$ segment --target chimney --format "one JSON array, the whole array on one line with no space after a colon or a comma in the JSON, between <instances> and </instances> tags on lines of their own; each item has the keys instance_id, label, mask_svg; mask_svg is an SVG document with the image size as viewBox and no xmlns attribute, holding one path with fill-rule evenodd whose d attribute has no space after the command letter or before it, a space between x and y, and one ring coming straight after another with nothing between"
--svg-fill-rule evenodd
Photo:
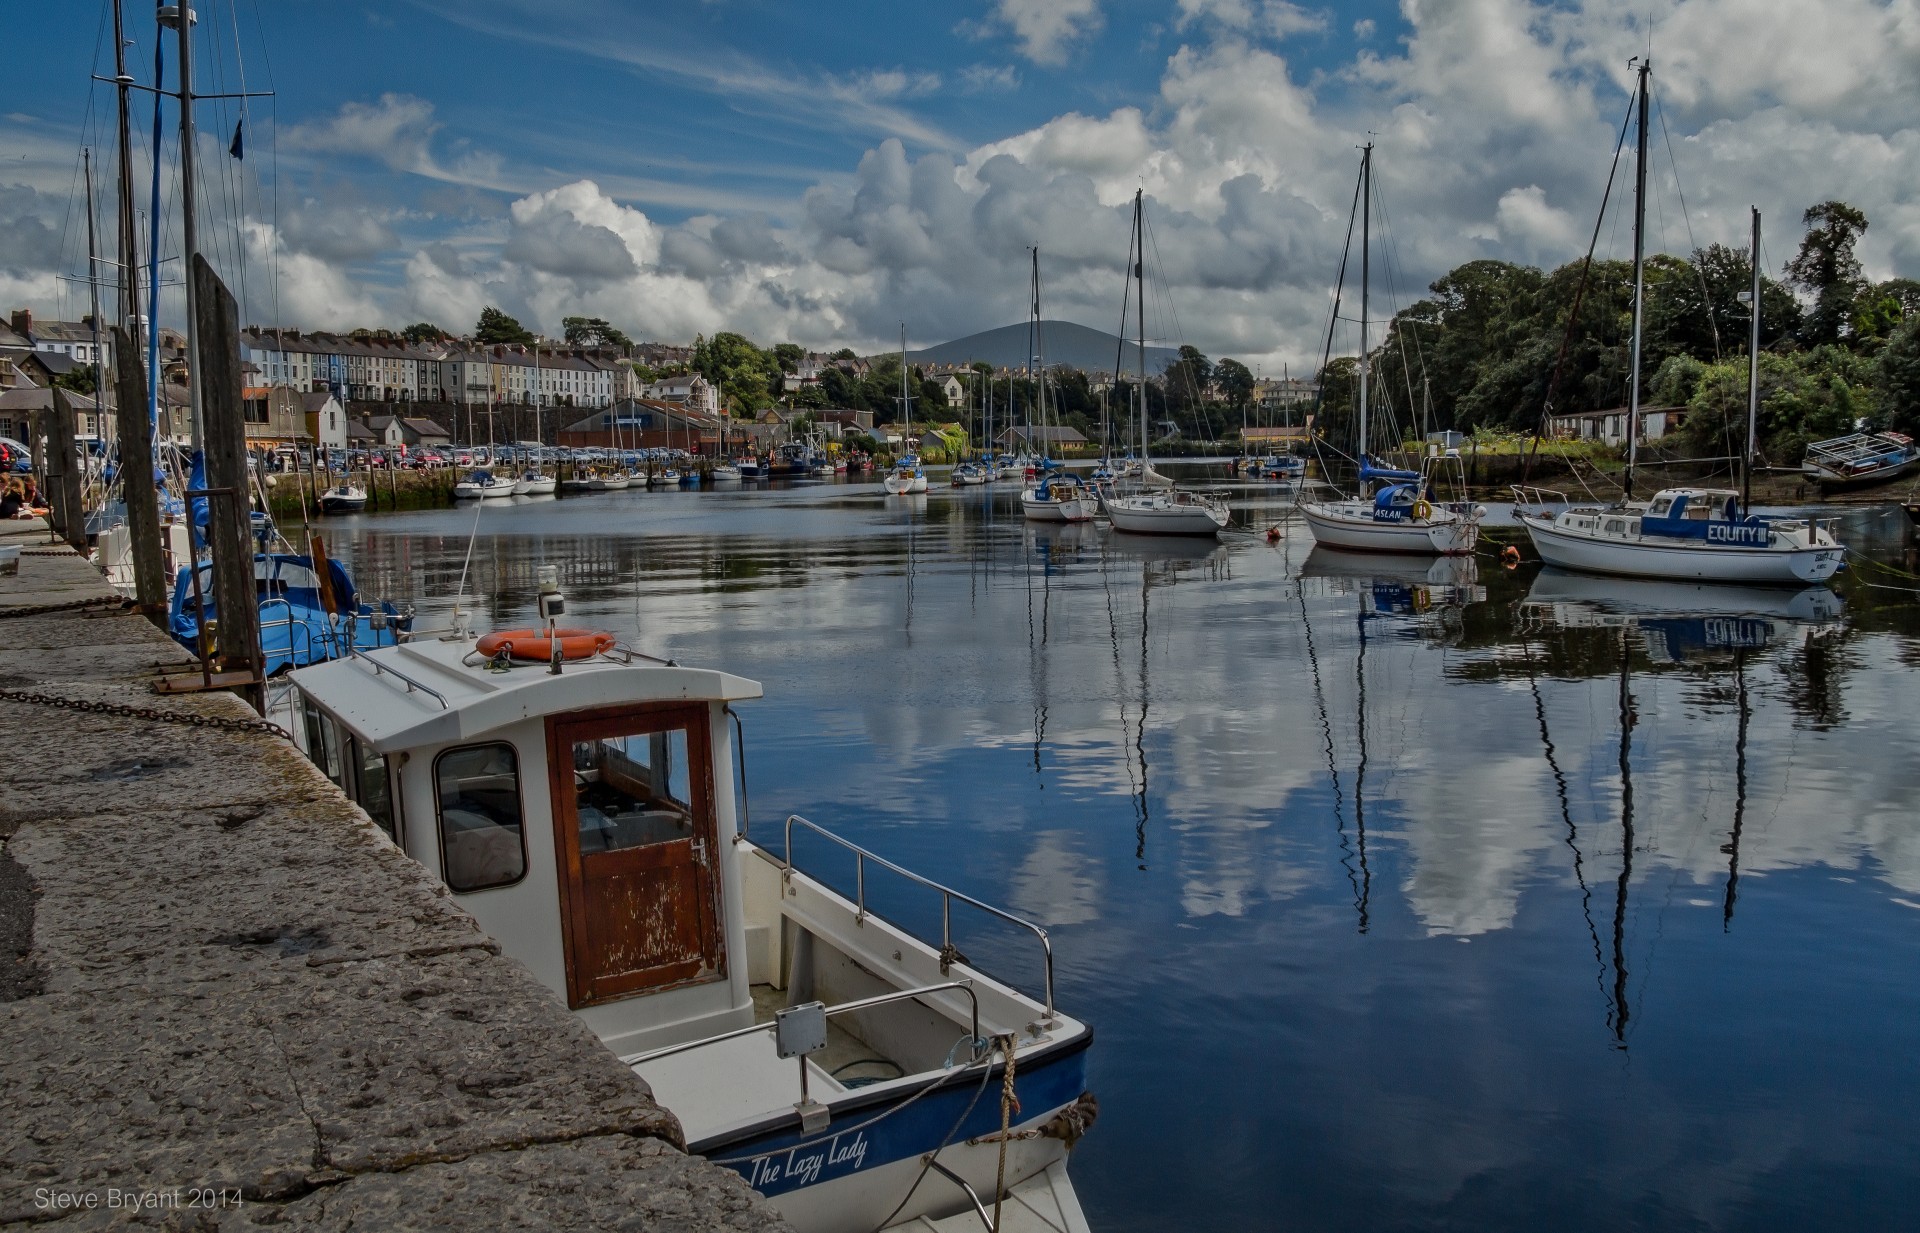
<instances>
[{"instance_id":1,"label":"chimney","mask_svg":"<svg viewBox=\"0 0 1920 1233\"><path fill-rule=\"evenodd\" d=\"M10 324L12 331L24 337L30 337L32 330L32 315L29 309L16 309L11 312Z\"/></svg>"}]
</instances>

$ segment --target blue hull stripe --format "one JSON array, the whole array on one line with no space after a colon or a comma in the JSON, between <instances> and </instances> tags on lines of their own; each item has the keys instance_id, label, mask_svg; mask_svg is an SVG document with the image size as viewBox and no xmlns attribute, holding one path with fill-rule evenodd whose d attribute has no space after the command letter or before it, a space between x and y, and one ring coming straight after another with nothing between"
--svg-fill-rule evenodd
<instances>
[{"instance_id":1,"label":"blue hull stripe","mask_svg":"<svg viewBox=\"0 0 1920 1233\"><path fill-rule=\"evenodd\" d=\"M1000 1097L1004 1067L994 1066L983 1093L977 1070L865 1129L836 1133L833 1127L809 1137L794 1127L730 1140L710 1140L690 1145L690 1150L733 1168L755 1189L770 1197L909 1159L939 1148L978 1091L978 1102L953 1137L954 1143L1000 1130ZM1015 1087L1023 1112L1015 1115L1018 1122L1073 1101L1086 1090L1085 1048L1044 1056L1016 1068ZM835 1122L851 1128L880 1115L896 1100L853 1110L835 1109ZM739 1161L744 1155L761 1158Z\"/></svg>"}]
</instances>

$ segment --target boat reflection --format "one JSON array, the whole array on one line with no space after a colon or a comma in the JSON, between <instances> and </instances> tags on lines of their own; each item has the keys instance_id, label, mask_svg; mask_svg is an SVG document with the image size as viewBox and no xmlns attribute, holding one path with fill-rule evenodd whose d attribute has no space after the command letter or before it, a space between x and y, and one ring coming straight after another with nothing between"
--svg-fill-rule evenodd
<instances>
[{"instance_id":1,"label":"boat reflection","mask_svg":"<svg viewBox=\"0 0 1920 1233\"><path fill-rule=\"evenodd\" d=\"M1635 579L1591 577L1545 567L1535 579L1520 606L1522 623L1541 623L1560 629L1634 629L1639 633L1649 659L1656 664L1676 664L1707 659L1725 659L1729 652L1757 650L1787 642L1792 636L1840 624L1845 601L1826 587L1811 587L1798 591Z\"/></svg>"}]
</instances>

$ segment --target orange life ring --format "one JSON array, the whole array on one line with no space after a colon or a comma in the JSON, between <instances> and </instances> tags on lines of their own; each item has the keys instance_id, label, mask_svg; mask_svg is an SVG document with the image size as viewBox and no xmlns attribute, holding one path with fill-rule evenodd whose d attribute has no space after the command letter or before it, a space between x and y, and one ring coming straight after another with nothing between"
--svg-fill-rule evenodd
<instances>
[{"instance_id":1,"label":"orange life ring","mask_svg":"<svg viewBox=\"0 0 1920 1233\"><path fill-rule=\"evenodd\" d=\"M569 628L558 628L552 631L552 641L546 630L524 629L493 632L477 639L476 650L489 658L503 651L512 659L537 662L551 662L554 642L558 642L561 659L570 661L587 658L613 648L617 642L612 634L603 631Z\"/></svg>"}]
</instances>

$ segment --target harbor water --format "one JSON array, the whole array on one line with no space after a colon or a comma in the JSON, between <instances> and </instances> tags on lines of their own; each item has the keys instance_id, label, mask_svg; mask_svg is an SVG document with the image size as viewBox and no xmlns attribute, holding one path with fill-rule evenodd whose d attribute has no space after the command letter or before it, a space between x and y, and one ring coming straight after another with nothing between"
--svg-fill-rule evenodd
<instances>
[{"instance_id":1,"label":"harbor water","mask_svg":"<svg viewBox=\"0 0 1920 1233\"><path fill-rule=\"evenodd\" d=\"M761 680L767 698L742 706L752 837L780 852L786 816L802 814L908 866L1045 924L1054 939L1060 1005L1096 1027L1090 1074L1102 1111L1071 1169L1097 1230L1783 1230L1909 1228L1920 1179L1920 760L1920 605L1898 574L1856 568L1828 591L1778 592L1585 579L1482 557L1432 563L1318 551L1276 491L1236 490L1240 531L1218 542L1163 541L1022 521L1014 484L889 498L872 482L598 495L333 520L325 531L366 596L411 600L423 627L445 627L460 594L477 630L532 625L538 567L558 565L573 624L609 629L640 650ZM955 912L956 941L973 962L1037 991L1041 967L1022 936ZM1838 532L1866 558L1912 572L1910 531L1898 507L1846 511ZM938 903L873 873L868 896L882 913L938 931ZM795 852L809 870L851 891L851 860L818 845Z\"/></svg>"}]
</instances>

